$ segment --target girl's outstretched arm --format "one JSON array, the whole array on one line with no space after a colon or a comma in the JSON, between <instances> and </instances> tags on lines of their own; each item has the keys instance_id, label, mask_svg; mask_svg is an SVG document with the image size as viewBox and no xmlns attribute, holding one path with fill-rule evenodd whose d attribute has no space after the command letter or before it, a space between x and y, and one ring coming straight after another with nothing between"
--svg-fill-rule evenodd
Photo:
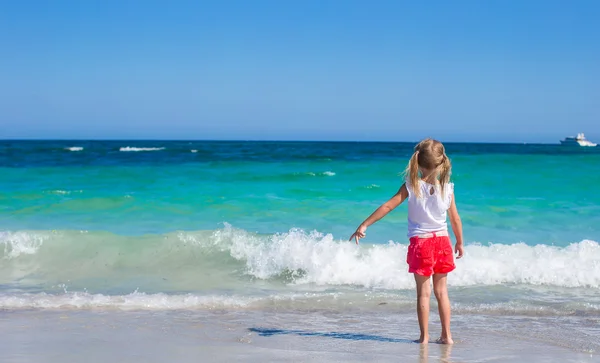
<instances>
[{"instance_id":1,"label":"girl's outstretched arm","mask_svg":"<svg viewBox=\"0 0 600 363\"><path fill-rule=\"evenodd\" d=\"M367 227L373 224L382 218L399 205L408 197L408 191L404 183L393 197L383 204L364 221L357 229L352 235L349 240L355 239L357 245L360 238L364 238Z\"/></svg>"},{"instance_id":2,"label":"girl's outstretched arm","mask_svg":"<svg viewBox=\"0 0 600 363\"><path fill-rule=\"evenodd\" d=\"M458 253L457 258L461 258L464 252L463 249L463 241L462 224L461 219L457 210L455 199L453 195L451 205L448 211L449 217L451 224L456 240L455 249L455 253Z\"/></svg>"}]
</instances>

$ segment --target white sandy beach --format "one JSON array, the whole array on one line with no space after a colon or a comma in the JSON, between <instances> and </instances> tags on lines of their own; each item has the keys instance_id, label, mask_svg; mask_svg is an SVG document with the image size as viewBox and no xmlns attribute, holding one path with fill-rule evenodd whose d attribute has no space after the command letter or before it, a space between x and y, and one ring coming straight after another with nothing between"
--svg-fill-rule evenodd
<instances>
[{"instance_id":1,"label":"white sandy beach","mask_svg":"<svg viewBox=\"0 0 600 363\"><path fill-rule=\"evenodd\" d=\"M600 343L591 341L592 336L572 336L569 328L553 318L543 320L531 318L468 316L455 316L454 323L455 346L446 346L432 343L425 347L410 341L419 332L413 314L384 315L372 313L356 315L344 313L316 311L303 314L272 311L98 311L76 310L39 311L33 310L4 311L0 312L0 361L5 363L46 362L52 363L65 362L230 362L235 361L266 362L470 362L600 362L600 356L594 352ZM499 322L494 329L483 329L491 318ZM526 336L527 327L535 325L536 336ZM432 333L440 332L433 316Z\"/></svg>"}]
</instances>

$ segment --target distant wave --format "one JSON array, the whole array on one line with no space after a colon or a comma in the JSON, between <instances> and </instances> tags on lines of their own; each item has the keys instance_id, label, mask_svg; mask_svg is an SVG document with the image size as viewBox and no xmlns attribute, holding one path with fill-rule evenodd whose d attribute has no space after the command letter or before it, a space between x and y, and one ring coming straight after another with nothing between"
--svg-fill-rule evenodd
<instances>
[{"instance_id":1,"label":"distant wave","mask_svg":"<svg viewBox=\"0 0 600 363\"><path fill-rule=\"evenodd\" d=\"M74 151L81 151L85 149L83 147L79 147L75 146L73 147L69 147L65 148L65 150Z\"/></svg>"},{"instance_id":2,"label":"distant wave","mask_svg":"<svg viewBox=\"0 0 600 363\"><path fill-rule=\"evenodd\" d=\"M318 172L320 173L312 172L296 172L290 175L295 176L334 176L337 174L334 172L330 171L327 171L323 172Z\"/></svg>"},{"instance_id":3,"label":"distant wave","mask_svg":"<svg viewBox=\"0 0 600 363\"><path fill-rule=\"evenodd\" d=\"M46 192L50 194L67 195L73 193L81 193L84 191L80 190L75 190L71 191L67 190L54 190Z\"/></svg>"},{"instance_id":4,"label":"distant wave","mask_svg":"<svg viewBox=\"0 0 600 363\"><path fill-rule=\"evenodd\" d=\"M124 152L132 152L151 151L157 151L166 149L163 147L132 147L126 146L128 147L121 147L119 150L119 151Z\"/></svg>"}]
</instances>

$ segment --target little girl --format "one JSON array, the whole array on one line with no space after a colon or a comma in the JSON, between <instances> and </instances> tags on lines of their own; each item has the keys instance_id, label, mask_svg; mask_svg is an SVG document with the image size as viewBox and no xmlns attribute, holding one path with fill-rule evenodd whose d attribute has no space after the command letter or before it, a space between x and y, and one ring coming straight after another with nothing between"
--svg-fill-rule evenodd
<instances>
[{"instance_id":1,"label":"little girl","mask_svg":"<svg viewBox=\"0 0 600 363\"><path fill-rule=\"evenodd\" d=\"M448 211L452 228L456 238L455 251L460 259L463 253L462 223L456 207L453 190L454 184L449 182L451 171L451 163L441 142L431 139L426 139L417 144L406 170L406 181L392 198L382 205L359 226L349 240L355 239L357 244L360 238L364 238L367 227L378 221L408 198L408 236L410 240L407 257L409 272L414 274L417 293L417 310L420 332L419 343L428 343L429 339L428 322L430 297L431 293L430 278L433 274L433 288L437 300L442 329L441 336L437 342L445 344L453 344L450 328L450 304L447 291L447 274L455 269L452 246L447 229L446 217Z\"/></svg>"}]
</instances>

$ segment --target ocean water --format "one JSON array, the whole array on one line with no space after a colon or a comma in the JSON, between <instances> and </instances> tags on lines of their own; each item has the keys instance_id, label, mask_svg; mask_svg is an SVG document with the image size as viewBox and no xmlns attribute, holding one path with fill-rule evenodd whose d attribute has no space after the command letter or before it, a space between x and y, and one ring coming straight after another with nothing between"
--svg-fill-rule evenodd
<instances>
[{"instance_id":1,"label":"ocean water","mask_svg":"<svg viewBox=\"0 0 600 363\"><path fill-rule=\"evenodd\" d=\"M414 310L413 278L407 272L406 205L401 206L371 228L359 247L347 240L361 221L399 189L413 143L244 142L177 141L1 141L0 146L0 309L7 310L195 310L285 311L298 314L316 311L378 312L386 316ZM457 205L463 221L466 254L448 280L453 310L464 320L493 322L495 317L555 319L572 331L571 349L596 352L600 347L600 218L600 148L581 149L550 145L496 144L449 144L445 146L452 161Z\"/></svg>"}]
</instances>

